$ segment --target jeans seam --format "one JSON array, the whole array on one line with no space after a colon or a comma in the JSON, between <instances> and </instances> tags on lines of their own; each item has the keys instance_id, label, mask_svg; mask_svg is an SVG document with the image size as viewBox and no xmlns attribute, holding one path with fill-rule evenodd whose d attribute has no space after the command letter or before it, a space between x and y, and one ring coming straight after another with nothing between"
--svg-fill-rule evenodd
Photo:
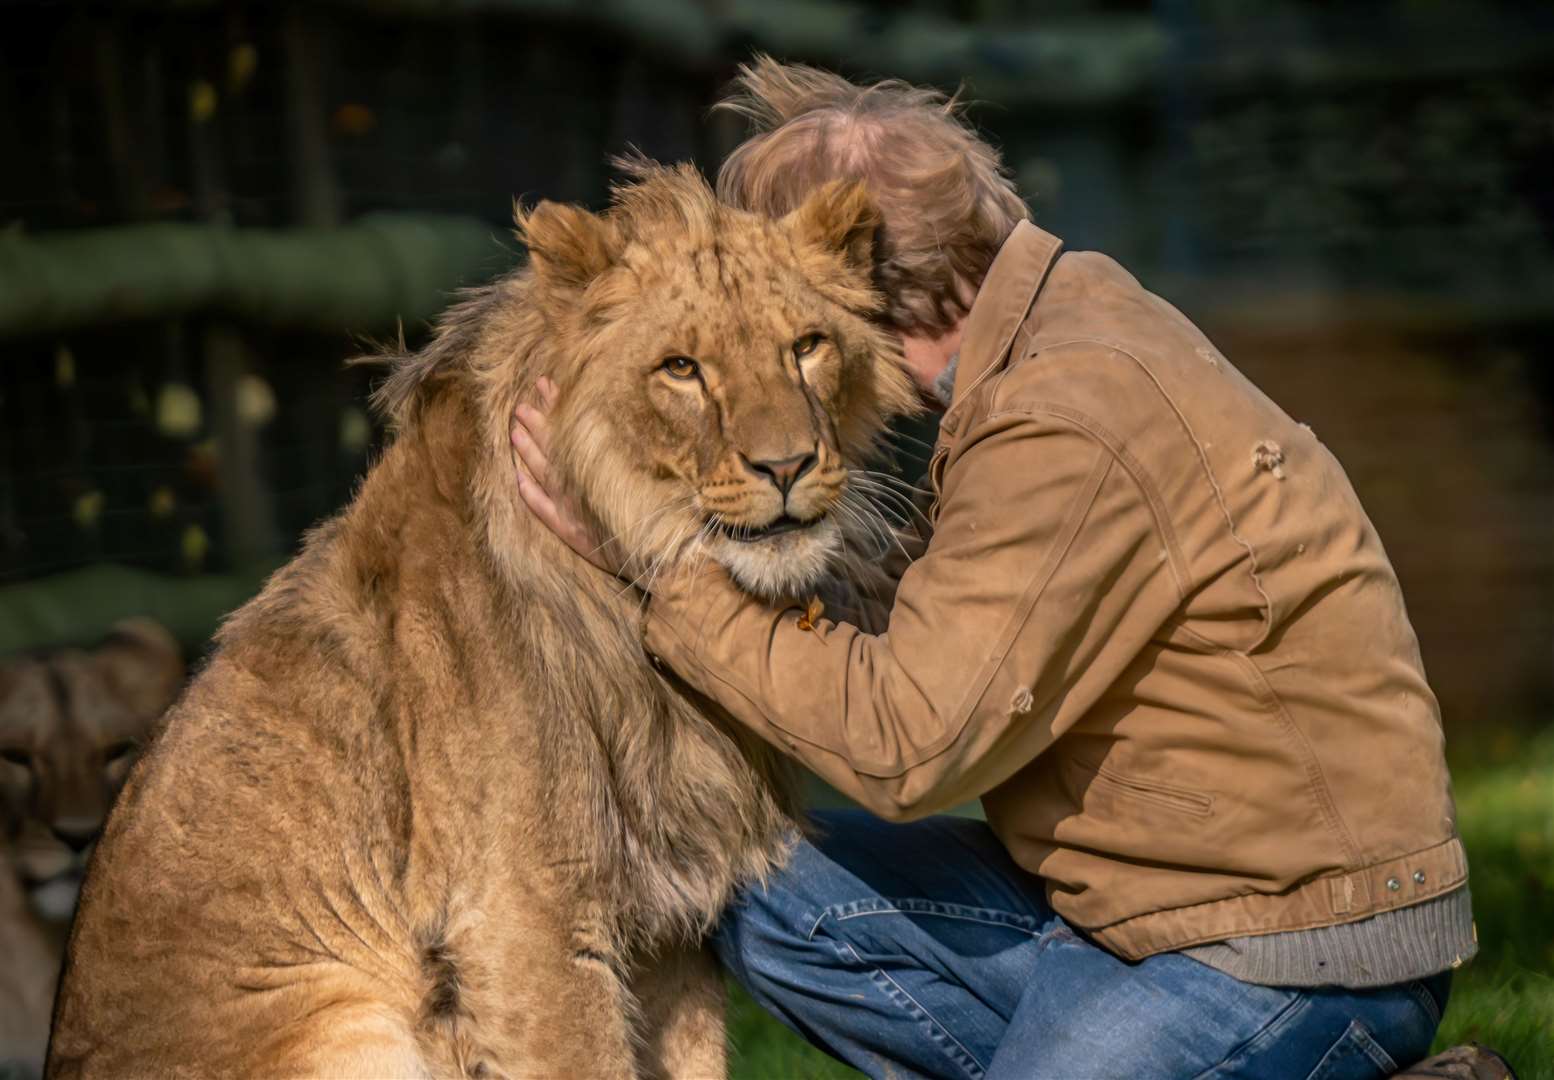
<instances>
[{"instance_id":1,"label":"jeans seam","mask_svg":"<svg viewBox=\"0 0 1554 1080\"><path fill-rule=\"evenodd\" d=\"M1227 1065L1243 1058L1279 1029L1286 1025L1309 1006L1309 999L1296 995L1259 1029L1227 1054L1218 1062L1196 1075L1192 1080L1206 1080L1222 1073Z\"/></svg>"},{"instance_id":2,"label":"jeans seam","mask_svg":"<svg viewBox=\"0 0 1554 1080\"><path fill-rule=\"evenodd\" d=\"M1406 984L1406 990L1425 1011L1432 1024L1438 1027L1442 1019L1440 1009L1430 991L1417 979Z\"/></svg>"},{"instance_id":3,"label":"jeans seam","mask_svg":"<svg viewBox=\"0 0 1554 1080\"><path fill-rule=\"evenodd\" d=\"M982 1080L986 1068L945 1026L899 983L880 967L866 963L847 942L832 942L835 948L846 953L859 966L869 971L870 975L887 999L901 1007L916 1019L929 1025L931 1030L954 1044L958 1054L941 1045L950 1059L955 1062L971 1080ZM897 999L897 995L906 999L910 1006L905 1006Z\"/></svg>"},{"instance_id":4,"label":"jeans seam","mask_svg":"<svg viewBox=\"0 0 1554 1080\"><path fill-rule=\"evenodd\" d=\"M920 899L895 899L881 898L877 900L859 901L824 908L812 921L807 938L812 941L822 922L829 918L838 923L869 916L923 914L1022 931L1035 936L1039 923L1034 917L993 909L956 905Z\"/></svg>"},{"instance_id":5,"label":"jeans seam","mask_svg":"<svg viewBox=\"0 0 1554 1080\"><path fill-rule=\"evenodd\" d=\"M1307 1075L1306 1080L1311 1080L1333 1074L1335 1068L1344 1064L1356 1054L1362 1055L1384 1076L1392 1076L1399 1068L1397 1063L1375 1039L1367 1025L1357 1017L1349 1023L1343 1032L1328 1048Z\"/></svg>"},{"instance_id":6,"label":"jeans seam","mask_svg":"<svg viewBox=\"0 0 1554 1080\"><path fill-rule=\"evenodd\" d=\"M1389 1075L1399 1068L1398 1064L1376 1039L1367 1024L1357 1018L1352 1021L1346 1036L1351 1032L1354 1041L1362 1052L1385 1074Z\"/></svg>"}]
</instances>

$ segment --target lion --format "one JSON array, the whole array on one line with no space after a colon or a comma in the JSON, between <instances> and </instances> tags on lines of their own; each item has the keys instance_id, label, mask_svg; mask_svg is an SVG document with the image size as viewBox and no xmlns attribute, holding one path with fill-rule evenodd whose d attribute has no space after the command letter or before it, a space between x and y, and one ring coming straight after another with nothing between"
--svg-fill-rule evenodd
<instances>
[{"instance_id":1,"label":"lion","mask_svg":"<svg viewBox=\"0 0 1554 1080\"><path fill-rule=\"evenodd\" d=\"M916 404L871 281L877 212L864 189L833 185L776 221L722 207L693 168L640 165L603 214L546 202L516 216L529 264L456 305L423 351L400 359L376 396L396 434L349 506L309 534L299 555L221 627L215 650L128 781L88 875L68 952L47 1061L50 1075L708 1077L725 1072L722 980L701 940L736 888L779 866L792 842L796 803L779 757L649 660L641 646L639 596L570 551L522 507L515 483L509 417L544 375L561 389L550 435L555 476L643 579L690 560L713 558L758 594L803 597L846 553L850 471L869 454L887 418Z\"/></svg>"},{"instance_id":2,"label":"lion","mask_svg":"<svg viewBox=\"0 0 1554 1080\"><path fill-rule=\"evenodd\" d=\"M139 748L177 692L185 673L179 646L165 628L148 618L122 620L96 647L43 649L0 660L0 956L7 958L0 968L0 1077L40 1071L64 941L89 853L101 831L109 808Z\"/></svg>"},{"instance_id":3,"label":"lion","mask_svg":"<svg viewBox=\"0 0 1554 1080\"><path fill-rule=\"evenodd\" d=\"M0 977L0 1077L12 1080L34 1077L41 1071L48 1030L49 1012L58 971L58 951L45 926L29 906L20 881L5 854L0 854L0 956L5 957L5 968Z\"/></svg>"}]
</instances>

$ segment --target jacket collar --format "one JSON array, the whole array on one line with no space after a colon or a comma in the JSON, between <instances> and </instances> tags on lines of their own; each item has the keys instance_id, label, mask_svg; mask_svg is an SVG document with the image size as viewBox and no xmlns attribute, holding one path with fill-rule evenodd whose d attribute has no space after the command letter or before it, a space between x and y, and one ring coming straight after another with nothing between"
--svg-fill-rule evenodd
<instances>
[{"instance_id":1,"label":"jacket collar","mask_svg":"<svg viewBox=\"0 0 1554 1080\"><path fill-rule=\"evenodd\" d=\"M991 371L1000 367L1062 248L1062 241L1028 222L1019 222L1001 247L984 280L968 316L957 361L950 413L954 413L970 389Z\"/></svg>"}]
</instances>

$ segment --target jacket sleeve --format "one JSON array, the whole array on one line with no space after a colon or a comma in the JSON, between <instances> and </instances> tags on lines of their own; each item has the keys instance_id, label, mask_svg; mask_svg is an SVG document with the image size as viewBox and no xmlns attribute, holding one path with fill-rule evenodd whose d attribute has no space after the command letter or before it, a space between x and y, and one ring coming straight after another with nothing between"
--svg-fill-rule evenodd
<instances>
[{"instance_id":1,"label":"jacket sleeve","mask_svg":"<svg viewBox=\"0 0 1554 1080\"><path fill-rule=\"evenodd\" d=\"M897 820L929 814L981 795L1019 770L1076 721L1130 663L1181 601L1148 500L1113 453L1070 420L1042 413L999 413L967 433L964 448L947 471L940 512L927 550L903 575L885 633L875 636L822 618L809 630L800 605L773 608L742 593L719 567L662 584L649 602L645 630L647 649L764 738L801 760L831 784L881 816Z\"/></svg>"}]
</instances>

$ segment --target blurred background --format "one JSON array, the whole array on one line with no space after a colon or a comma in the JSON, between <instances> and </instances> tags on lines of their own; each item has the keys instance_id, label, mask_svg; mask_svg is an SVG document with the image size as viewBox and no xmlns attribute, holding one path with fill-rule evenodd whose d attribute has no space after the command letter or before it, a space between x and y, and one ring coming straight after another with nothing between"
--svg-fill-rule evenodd
<instances>
[{"instance_id":1,"label":"blurred background","mask_svg":"<svg viewBox=\"0 0 1554 1080\"><path fill-rule=\"evenodd\" d=\"M757 49L862 76L895 76L964 91L976 123L1000 147L1039 223L1074 247L1104 250L1189 314L1249 376L1320 435L1345 464L1394 558L1442 707L1462 802L1485 954L1465 978L1447 1032L1541 1048L1532 1075L1554 1058L1554 325L1554 5L1473 0L1395 0L1337 5L1293 0L800 0L319 0L291 3L9 3L0 49L0 656L0 779L12 820L37 811L37 766L5 750L6 700L21 665L100 645L126 617L154 617L196 664L216 622L294 551L302 531L346 500L384 435L364 403L374 372L342 365L374 338L418 338L455 291L511 267L519 257L509 229L513 198L605 203L610 155L628 146L712 171L744 132L736 120L707 113L739 63ZM744 1014L745 1075L806 1075L826 1067ZM57 753L101 751L100 738L60 718Z\"/></svg>"}]
</instances>

